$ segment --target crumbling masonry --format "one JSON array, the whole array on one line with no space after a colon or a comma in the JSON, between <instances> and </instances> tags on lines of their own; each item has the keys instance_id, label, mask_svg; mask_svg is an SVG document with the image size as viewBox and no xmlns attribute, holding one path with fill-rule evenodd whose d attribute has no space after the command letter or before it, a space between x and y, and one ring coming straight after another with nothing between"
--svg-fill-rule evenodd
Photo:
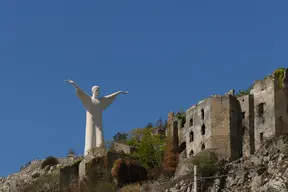
<instances>
[{"instance_id":1,"label":"crumbling masonry","mask_svg":"<svg viewBox=\"0 0 288 192\"><path fill-rule=\"evenodd\" d=\"M173 118L173 122L168 129L172 129L174 145L178 146L180 155L183 158L190 157L205 149L214 149L221 159L234 160L244 156L248 156L253 153L261 147L261 143L272 136L277 136L288 132L288 69L285 69L283 79L279 79L275 74L267 76L264 80L255 81L251 89L249 94L236 97L233 89L223 96L217 95L212 96L187 109L184 118L180 118L171 111L168 115L169 119Z\"/></svg>"}]
</instances>

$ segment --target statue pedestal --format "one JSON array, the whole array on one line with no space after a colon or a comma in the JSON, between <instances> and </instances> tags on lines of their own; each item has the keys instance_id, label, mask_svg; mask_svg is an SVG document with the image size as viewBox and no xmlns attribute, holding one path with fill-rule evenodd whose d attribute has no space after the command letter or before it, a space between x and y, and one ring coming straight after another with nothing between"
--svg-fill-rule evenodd
<instances>
[{"instance_id":1,"label":"statue pedestal","mask_svg":"<svg viewBox=\"0 0 288 192\"><path fill-rule=\"evenodd\" d=\"M107 156L107 151L105 147L103 146L99 147L97 147L90 150L85 157L87 156L88 159L90 157L88 156L98 157L102 157Z\"/></svg>"},{"instance_id":2,"label":"statue pedestal","mask_svg":"<svg viewBox=\"0 0 288 192\"><path fill-rule=\"evenodd\" d=\"M104 166L104 160L106 156L107 158L107 149L106 151L105 147L97 147L92 149L85 155L83 160L81 162L79 166L79 176L80 180L85 177L88 176L87 173L88 169L92 169L92 167L94 164L101 165L103 168ZM90 165L91 163L91 166ZM87 166L88 165L90 166Z\"/></svg>"},{"instance_id":3,"label":"statue pedestal","mask_svg":"<svg viewBox=\"0 0 288 192\"><path fill-rule=\"evenodd\" d=\"M110 172L107 168L108 164L107 157L107 150L103 147L97 147L99 148L95 148L88 152L88 154L84 156L84 159L80 162L79 167L79 186L81 190L81 191L85 191L84 189L94 184L93 181L102 180L106 180L106 181L110 180Z\"/></svg>"}]
</instances>

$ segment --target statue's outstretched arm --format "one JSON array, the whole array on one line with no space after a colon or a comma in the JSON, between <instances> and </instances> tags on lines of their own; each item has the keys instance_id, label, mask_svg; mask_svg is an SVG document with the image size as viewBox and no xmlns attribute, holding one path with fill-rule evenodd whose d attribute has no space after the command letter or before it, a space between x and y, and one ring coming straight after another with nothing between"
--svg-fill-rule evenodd
<instances>
[{"instance_id":1,"label":"statue's outstretched arm","mask_svg":"<svg viewBox=\"0 0 288 192\"><path fill-rule=\"evenodd\" d=\"M103 97L99 99L101 104L101 106L103 110L109 106L115 99L117 95L122 94L126 94L129 92L125 91L118 91L116 92L111 94Z\"/></svg>"},{"instance_id":2,"label":"statue's outstretched arm","mask_svg":"<svg viewBox=\"0 0 288 192\"><path fill-rule=\"evenodd\" d=\"M105 96L105 98L115 98L117 95L122 94L126 94L129 92L127 91L118 91L109 95Z\"/></svg>"},{"instance_id":3,"label":"statue's outstretched arm","mask_svg":"<svg viewBox=\"0 0 288 192\"><path fill-rule=\"evenodd\" d=\"M70 80L64 80L67 82L70 84L71 84L75 87L77 96L79 97L83 104L86 104L90 99L89 95L84 92L74 81Z\"/></svg>"}]
</instances>

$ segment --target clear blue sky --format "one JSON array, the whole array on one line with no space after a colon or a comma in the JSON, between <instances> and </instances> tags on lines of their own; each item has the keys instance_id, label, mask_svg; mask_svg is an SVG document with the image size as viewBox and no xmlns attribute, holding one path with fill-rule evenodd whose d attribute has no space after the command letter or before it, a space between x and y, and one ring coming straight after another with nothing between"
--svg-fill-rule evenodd
<instances>
[{"instance_id":1,"label":"clear blue sky","mask_svg":"<svg viewBox=\"0 0 288 192\"><path fill-rule=\"evenodd\" d=\"M88 93L93 85L99 85L101 89L101 96L120 90L128 90L129 94L120 96L104 113L104 134L106 139L111 139L116 132L144 126L160 117L166 118L169 111L176 111L181 108L185 109L197 102L214 94L223 94L233 88L237 90L249 87L255 79L260 79L277 68L288 65L288 1L230 1L191 1L125 1L56 1L2 0L0 4L0 84L1 91L0 108L0 144L1 148L0 177L19 171L20 166L35 158L44 158L51 155L61 157L65 157L69 148L73 148L78 154L84 154L85 112L71 85L66 84L63 80L70 78L74 80Z\"/></svg>"}]
</instances>

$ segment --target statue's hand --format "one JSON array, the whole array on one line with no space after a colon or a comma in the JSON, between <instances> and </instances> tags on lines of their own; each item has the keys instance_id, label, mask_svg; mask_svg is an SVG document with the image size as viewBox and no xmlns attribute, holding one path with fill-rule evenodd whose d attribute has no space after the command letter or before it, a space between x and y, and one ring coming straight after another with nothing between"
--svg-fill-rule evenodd
<instances>
[{"instance_id":1,"label":"statue's hand","mask_svg":"<svg viewBox=\"0 0 288 192\"><path fill-rule=\"evenodd\" d=\"M67 82L67 83L75 85L75 82L72 80L69 79L64 81Z\"/></svg>"},{"instance_id":2,"label":"statue's hand","mask_svg":"<svg viewBox=\"0 0 288 192\"><path fill-rule=\"evenodd\" d=\"M122 94L128 94L128 91L121 91Z\"/></svg>"}]
</instances>

